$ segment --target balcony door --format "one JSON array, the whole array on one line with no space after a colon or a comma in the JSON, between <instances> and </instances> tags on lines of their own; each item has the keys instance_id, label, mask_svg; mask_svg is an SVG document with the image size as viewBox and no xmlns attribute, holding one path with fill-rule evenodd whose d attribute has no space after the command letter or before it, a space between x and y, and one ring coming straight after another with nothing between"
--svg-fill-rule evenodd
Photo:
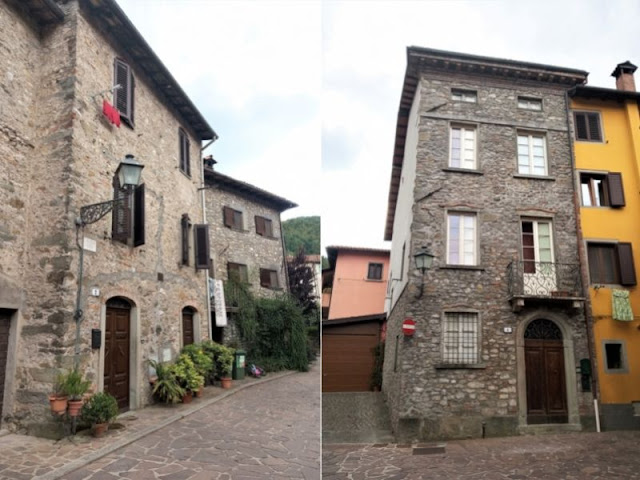
<instances>
[{"instance_id":1,"label":"balcony door","mask_svg":"<svg viewBox=\"0 0 640 480\"><path fill-rule=\"evenodd\" d=\"M523 282L525 295L548 296L556 289L556 270L554 258L551 221L531 220L522 220L522 227Z\"/></svg>"}]
</instances>

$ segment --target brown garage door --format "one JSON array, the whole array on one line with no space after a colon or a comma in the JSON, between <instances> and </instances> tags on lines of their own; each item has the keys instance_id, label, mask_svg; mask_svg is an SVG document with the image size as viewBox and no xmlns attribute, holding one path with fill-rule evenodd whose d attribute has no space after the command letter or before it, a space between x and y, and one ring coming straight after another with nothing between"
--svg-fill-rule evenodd
<instances>
[{"instance_id":1,"label":"brown garage door","mask_svg":"<svg viewBox=\"0 0 640 480\"><path fill-rule=\"evenodd\" d=\"M8 310L0 309L0 413L2 412L4 395L4 389L6 367L8 348L11 312Z\"/></svg>"},{"instance_id":2,"label":"brown garage door","mask_svg":"<svg viewBox=\"0 0 640 480\"><path fill-rule=\"evenodd\" d=\"M323 325L322 342L322 392L346 392L369 391L374 364L374 349L379 341L379 331L380 327L377 321L357 324L337 326Z\"/></svg>"}]
</instances>

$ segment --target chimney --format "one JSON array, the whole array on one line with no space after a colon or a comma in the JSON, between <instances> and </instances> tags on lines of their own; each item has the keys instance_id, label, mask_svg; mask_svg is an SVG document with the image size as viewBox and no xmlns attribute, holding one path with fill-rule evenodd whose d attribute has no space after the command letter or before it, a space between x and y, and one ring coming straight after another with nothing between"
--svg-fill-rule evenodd
<instances>
[{"instance_id":1,"label":"chimney","mask_svg":"<svg viewBox=\"0 0 640 480\"><path fill-rule=\"evenodd\" d=\"M621 90L635 92L636 90L634 78L634 72L636 71L637 67L627 60L626 62L618 64L615 69L611 75L616 78L616 89Z\"/></svg>"}]
</instances>

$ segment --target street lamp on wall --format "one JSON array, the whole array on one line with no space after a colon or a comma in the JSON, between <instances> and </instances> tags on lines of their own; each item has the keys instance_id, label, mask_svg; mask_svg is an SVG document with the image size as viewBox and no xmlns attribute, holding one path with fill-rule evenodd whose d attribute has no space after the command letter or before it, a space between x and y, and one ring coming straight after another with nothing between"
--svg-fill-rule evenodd
<instances>
[{"instance_id":1,"label":"street lamp on wall","mask_svg":"<svg viewBox=\"0 0 640 480\"><path fill-rule=\"evenodd\" d=\"M423 246L414 256L417 270L418 268L421 272L421 280L420 293L416 298L421 298L423 294L424 280L424 274L426 270L430 269L433 262L434 256Z\"/></svg>"},{"instance_id":2,"label":"street lamp on wall","mask_svg":"<svg viewBox=\"0 0 640 480\"><path fill-rule=\"evenodd\" d=\"M76 229L76 242L79 249L78 285L75 311L74 316L76 323L76 334L74 364L75 369L79 368L80 345L80 326L83 315L81 305L83 274L83 268L84 248L80 240L80 233L84 231L85 226L96 222L113 210L114 206L125 201L134 187L140 185L141 173L144 166L137 161L133 155L127 154L117 167L115 174L118 177L119 185L125 188L126 192L124 196L107 201L81 207L79 216L75 219Z\"/></svg>"}]
</instances>

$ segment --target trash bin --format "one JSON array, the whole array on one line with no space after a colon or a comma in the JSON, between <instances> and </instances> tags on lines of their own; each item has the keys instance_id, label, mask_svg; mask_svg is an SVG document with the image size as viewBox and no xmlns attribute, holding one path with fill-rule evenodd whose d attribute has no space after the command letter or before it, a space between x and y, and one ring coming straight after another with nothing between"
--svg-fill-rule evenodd
<instances>
[{"instance_id":1,"label":"trash bin","mask_svg":"<svg viewBox=\"0 0 640 480\"><path fill-rule=\"evenodd\" d=\"M232 373L232 380L239 380L244 379L245 375L245 360L246 352L242 350L236 350L234 358Z\"/></svg>"}]
</instances>

